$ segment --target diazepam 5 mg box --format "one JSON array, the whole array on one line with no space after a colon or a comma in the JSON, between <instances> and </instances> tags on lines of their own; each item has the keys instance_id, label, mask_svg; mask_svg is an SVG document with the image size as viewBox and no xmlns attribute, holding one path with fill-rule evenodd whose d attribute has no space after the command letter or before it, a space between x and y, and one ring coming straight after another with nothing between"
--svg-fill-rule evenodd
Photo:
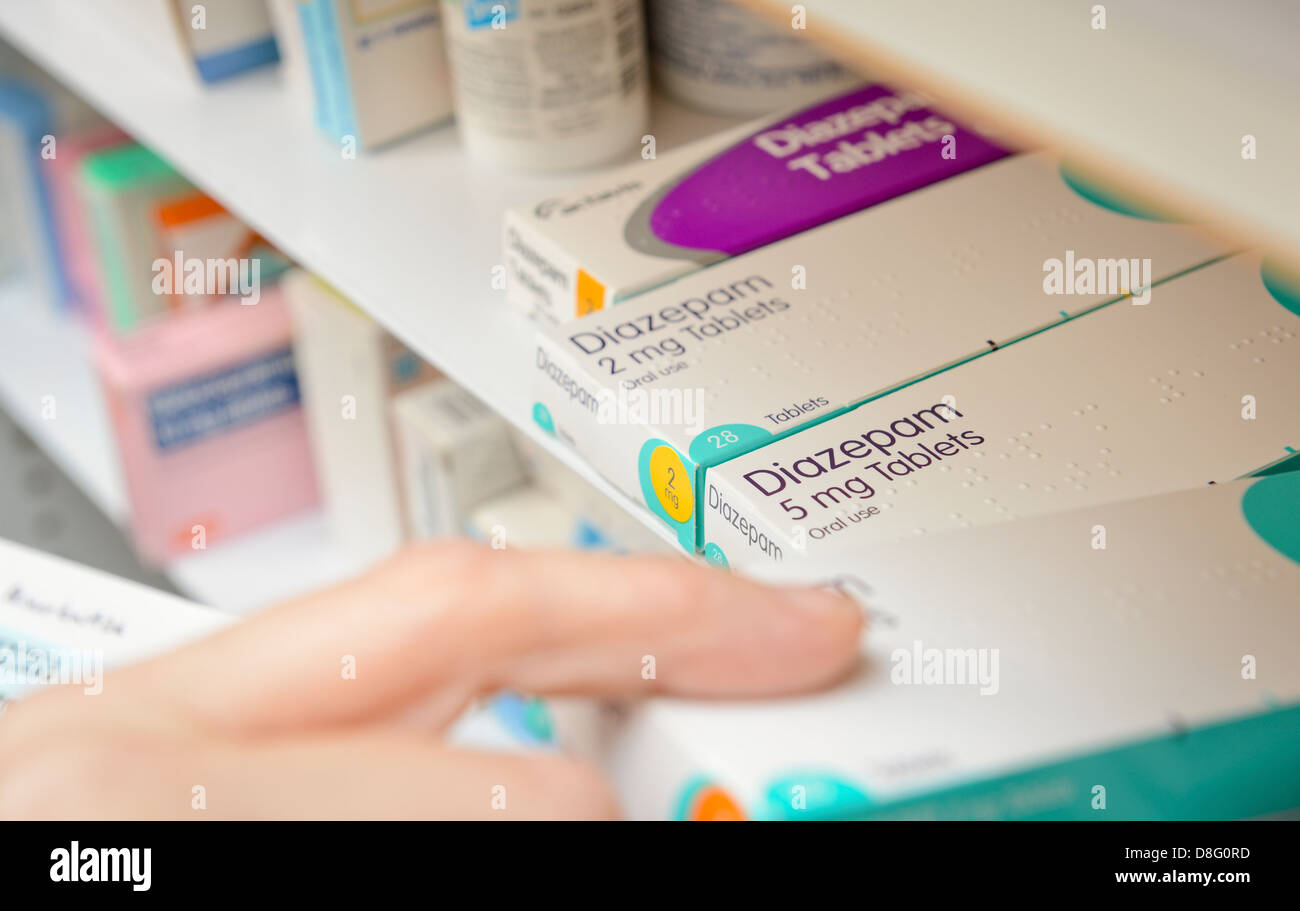
<instances>
[{"instance_id":1,"label":"diazepam 5 mg box","mask_svg":"<svg viewBox=\"0 0 1300 911\"><path fill-rule=\"evenodd\" d=\"M664 699L643 702L612 730L606 759L625 810L633 818L724 818L1193 819L1254 817L1300 807L1300 522L1300 474L1290 473L885 545L861 556L852 579L836 569L771 578L815 583L830 580L861 593L870 613L858 672L838 687L804 698L726 704ZM810 564L783 564L787 572Z\"/></svg>"},{"instance_id":2,"label":"diazepam 5 mg box","mask_svg":"<svg viewBox=\"0 0 1300 911\"><path fill-rule=\"evenodd\" d=\"M814 427L712 468L703 478L701 542L710 561L739 568L770 562L825 558L852 565L882 542L1232 480L1290 460L1300 443L1300 285L1255 255L1241 255L1203 267L1159 287L1148 306L1122 300L984 357L885 395Z\"/></svg>"},{"instance_id":3,"label":"diazepam 5 mg box","mask_svg":"<svg viewBox=\"0 0 1300 911\"><path fill-rule=\"evenodd\" d=\"M1134 291L1139 300L1159 300L1158 283L1223 254L1222 248L1197 236L1191 229L1121 212L1045 156L1011 157L728 261L626 302L615 310L542 330L534 354L535 420L581 453L598 471L673 527L685 548L696 547L697 472L824 419L887 389L923 377ZM1071 264L1070 293L1048 293L1067 259Z\"/></svg>"},{"instance_id":4,"label":"diazepam 5 mg box","mask_svg":"<svg viewBox=\"0 0 1300 911\"><path fill-rule=\"evenodd\" d=\"M505 214L504 231L508 299L518 307L561 321L588 314L702 268L1001 158L1007 152L932 109L921 94L873 86L854 90L777 119L759 121L610 172L567 193Z\"/></svg>"}]
</instances>

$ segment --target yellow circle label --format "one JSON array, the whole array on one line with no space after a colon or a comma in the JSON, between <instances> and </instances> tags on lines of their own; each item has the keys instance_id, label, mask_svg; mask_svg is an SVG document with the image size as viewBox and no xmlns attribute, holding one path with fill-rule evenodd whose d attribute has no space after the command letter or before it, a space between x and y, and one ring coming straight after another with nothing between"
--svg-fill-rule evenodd
<instances>
[{"instance_id":1,"label":"yellow circle label","mask_svg":"<svg viewBox=\"0 0 1300 911\"><path fill-rule=\"evenodd\" d=\"M671 518L683 523L692 517L694 505L691 474L676 451L669 446L660 446L651 453L649 464L650 480L660 503Z\"/></svg>"}]
</instances>

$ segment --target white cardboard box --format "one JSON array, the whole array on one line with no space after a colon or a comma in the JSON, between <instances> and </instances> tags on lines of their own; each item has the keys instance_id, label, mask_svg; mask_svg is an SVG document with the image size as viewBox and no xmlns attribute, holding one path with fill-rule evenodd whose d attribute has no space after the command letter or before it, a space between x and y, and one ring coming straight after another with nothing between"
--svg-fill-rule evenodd
<instances>
[{"instance_id":1,"label":"white cardboard box","mask_svg":"<svg viewBox=\"0 0 1300 911\"><path fill-rule=\"evenodd\" d=\"M1157 288L1148 306L1122 301L876 400L807 430L708 470L705 479L703 539L709 559L739 567L770 561L826 558L850 562L885 541L1229 481L1295 455L1300 438L1300 294L1287 299L1272 264L1266 274L1257 255L1240 255L1199 269Z\"/></svg>"},{"instance_id":2,"label":"white cardboard box","mask_svg":"<svg viewBox=\"0 0 1300 911\"><path fill-rule=\"evenodd\" d=\"M87 4L87 12L101 17L115 29L110 34L122 33L124 25L138 48L146 48L152 58L171 75L180 75L195 82L215 82L252 68L277 62L278 53L265 0L222 0L218 3L191 3L184 0L120 0L120 2Z\"/></svg>"},{"instance_id":3,"label":"white cardboard box","mask_svg":"<svg viewBox=\"0 0 1300 911\"><path fill-rule=\"evenodd\" d=\"M658 699L634 707L609 733L605 757L627 812L635 818L729 818L1190 819L1252 817L1300 805L1300 528L1300 473L1250 480L880 546L843 565L783 564L785 580L828 581L860 594L869 611L860 668L847 682L814 696L745 703L711 703ZM1098 528L1105 528L1106 547L1096 548Z\"/></svg>"},{"instance_id":4,"label":"white cardboard box","mask_svg":"<svg viewBox=\"0 0 1300 911\"><path fill-rule=\"evenodd\" d=\"M527 477L505 420L457 384L445 378L397 396L391 408L398 440L406 509L413 535L418 538L462 534L475 508L524 483Z\"/></svg>"},{"instance_id":5,"label":"white cardboard box","mask_svg":"<svg viewBox=\"0 0 1300 911\"><path fill-rule=\"evenodd\" d=\"M1191 229L1118 212L1063 172L1055 160L1035 155L1007 158L698 272L606 312L542 330L534 353L535 419L589 461L598 471L673 528L687 551L696 547L697 473L844 410L870 396L942 370L1133 291L1160 300L1160 288L1146 288L1224 253ZM1043 287L1058 262L1130 263L1134 259L1139 285L1103 265L1103 283L1071 285L1078 293L1048 294Z\"/></svg>"},{"instance_id":6,"label":"white cardboard box","mask_svg":"<svg viewBox=\"0 0 1300 911\"><path fill-rule=\"evenodd\" d=\"M640 161L599 175L565 193L507 211L503 228L508 300L525 311L559 322L598 311L705 267L987 163L1008 153L929 107L930 102L921 94L878 85L851 89L799 110L768 116L660 155L646 145Z\"/></svg>"},{"instance_id":7,"label":"white cardboard box","mask_svg":"<svg viewBox=\"0 0 1300 911\"><path fill-rule=\"evenodd\" d=\"M318 476L333 536L348 548L364 555L367 561L380 559L397 549L406 538L403 492L389 408L397 395L438 378L441 374L335 291L307 272L298 269L283 278L286 295L295 314L295 354Z\"/></svg>"},{"instance_id":8,"label":"white cardboard box","mask_svg":"<svg viewBox=\"0 0 1300 911\"><path fill-rule=\"evenodd\" d=\"M304 0L298 5L315 98L317 123L324 132L336 138L354 137L360 148L373 149L446 120L452 113L451 83L445 49L440 9L437 0Z\"/></svg>"}]
</instances>

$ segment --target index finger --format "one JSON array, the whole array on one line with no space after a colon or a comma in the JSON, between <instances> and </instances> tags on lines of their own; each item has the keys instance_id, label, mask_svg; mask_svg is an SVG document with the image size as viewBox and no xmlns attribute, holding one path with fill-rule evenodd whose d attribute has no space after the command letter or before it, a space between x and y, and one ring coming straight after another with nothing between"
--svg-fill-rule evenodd
<instances>
[{"instance_id":1,"label":"index finger","mask_svg":"<svg viewBox=\"0 0 1300 911\"><path fill-rule=\"evenodd\" d=\"M531 693L631 697L659 693L684 696L729 697L777 695L818 688L840 677L854 662L863 621L859 607L843 595L812 588L775 589L705 566L674 558L494 550L461 542L416 546L363 576L326 591L295 600L157 660L121 671L116 684L212 725L240 732L366 723L392 716L417 704L444 702L446 718L475 695L506 687Z\"/></svg>"}]
</instances>

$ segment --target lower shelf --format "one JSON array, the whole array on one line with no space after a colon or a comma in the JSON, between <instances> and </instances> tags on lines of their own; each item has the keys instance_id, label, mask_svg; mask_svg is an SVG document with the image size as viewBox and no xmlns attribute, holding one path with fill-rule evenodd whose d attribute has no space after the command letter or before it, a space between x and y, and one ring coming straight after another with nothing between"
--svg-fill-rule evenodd
<instances>
[{"instance_id":1,"label":"lower shelf","mask_svg":"<svg viewBox=\"0 0 1300 911\"><path fill-rule=\"evenodd\" d=\"M115 446L89 352L90 332L84 327L53 312L24 280L9 278L0 285L0 406L115 524L126 526L130 513ZM281 599L335 583L366 568L362 559L332 541L324 515L316 511L175 561L164 568L169 579L189 598L225 611L248 613ZM533 439L670 544L674 541L668 529L534 426L519 421L517 413L506 413Z\"/></svg>"}]
</instances>

